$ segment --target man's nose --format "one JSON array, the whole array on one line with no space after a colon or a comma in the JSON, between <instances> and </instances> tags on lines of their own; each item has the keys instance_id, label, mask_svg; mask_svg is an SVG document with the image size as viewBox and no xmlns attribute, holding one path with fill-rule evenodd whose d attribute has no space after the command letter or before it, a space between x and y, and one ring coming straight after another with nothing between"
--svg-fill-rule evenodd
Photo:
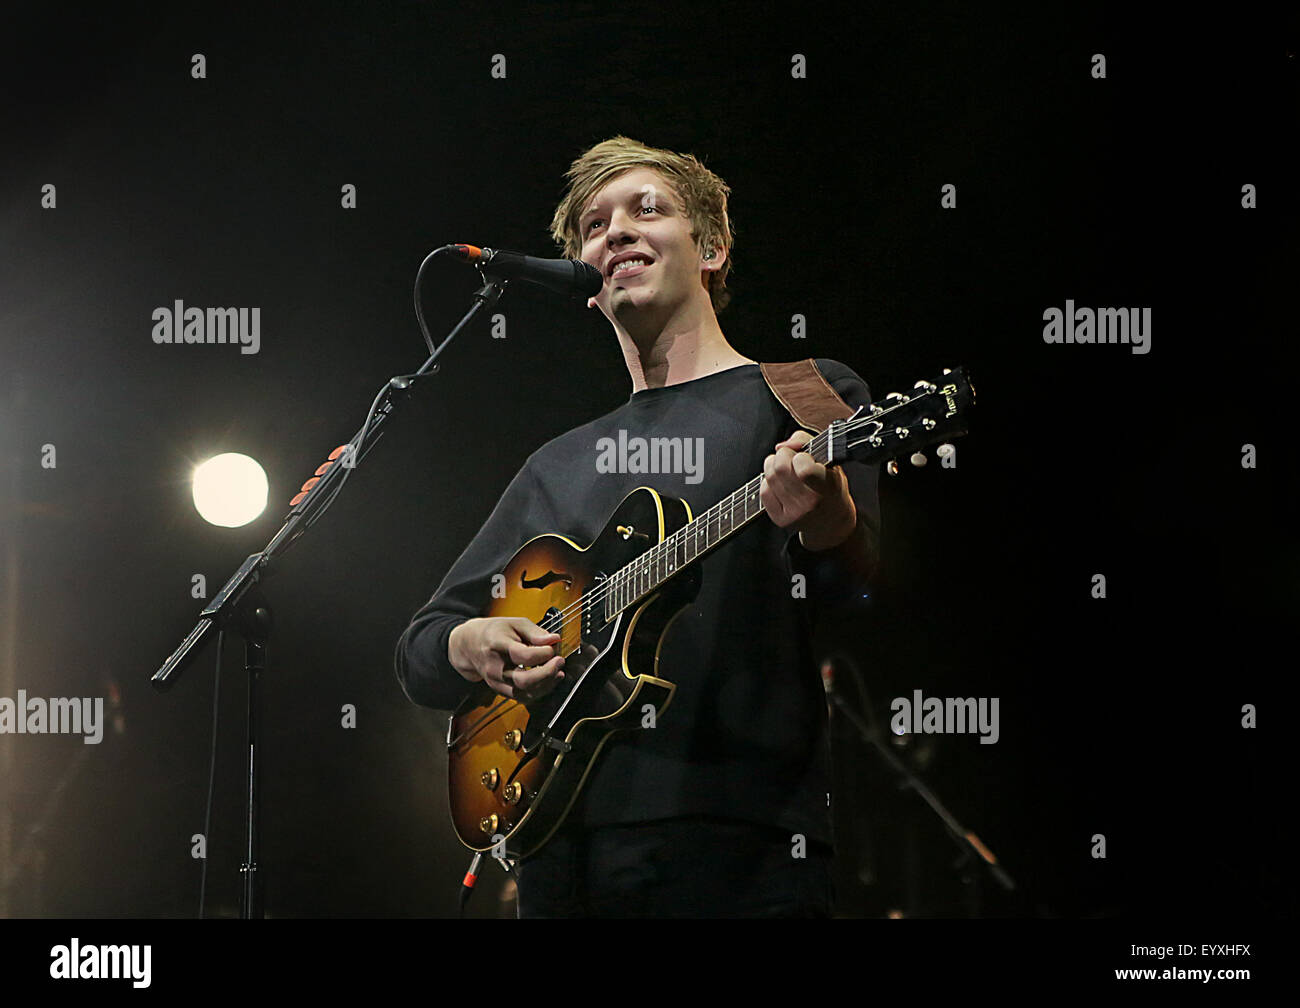
<instances>
[{"instance_id":1,"label":"man's nose","mask_svg":"<svg viewBox=\"0 0 1300 1008\"><path fill-rule=\"evenodd\" d=\"M635 219L620 208L612 214L607 231L607 240L611 245L625 243L629 240L635 240L637 235Z\"/></svg>"}]
</instances>

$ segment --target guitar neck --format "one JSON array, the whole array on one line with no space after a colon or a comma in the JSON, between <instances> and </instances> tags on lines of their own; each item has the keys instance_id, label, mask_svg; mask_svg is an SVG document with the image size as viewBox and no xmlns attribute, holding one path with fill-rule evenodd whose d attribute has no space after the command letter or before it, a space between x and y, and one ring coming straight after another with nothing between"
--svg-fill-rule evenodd
<instances>
[{"instance_id":1,"label":"guitar neck","mask_svg":"<svg viewBox=\"0 0 1300 1008\"><path fill-rule=\"evenodd\" d=\"M964 368L948 369L934 382L920 381L909 394L892 393L885 397L886 407L876 404L860 408L846 420L832 422L830 427L812 438L804 448L820 465L835 466L850 458L869 464L966 433L966 420L974 401L974 389ZM764 512L758 498L762 479L759 475L609 577L602 586L602 601L606 622L646 597L683 568L699 559Z\"/></svg>"},{"instance_id":2,"label":"guitar neck","mask_svg":"<svg viewBox=\"0 0 1300 1008\"><path fill-rule=\"evenodd\" d=\"M759 498L762 477L760 474L609 577L603 587L604 619L608 621L649 595L682 569L698 560L763 513ZM820 464L829 463L829 440L827 431L822 431L803 448Z\"/></svg>"}]
</instances>

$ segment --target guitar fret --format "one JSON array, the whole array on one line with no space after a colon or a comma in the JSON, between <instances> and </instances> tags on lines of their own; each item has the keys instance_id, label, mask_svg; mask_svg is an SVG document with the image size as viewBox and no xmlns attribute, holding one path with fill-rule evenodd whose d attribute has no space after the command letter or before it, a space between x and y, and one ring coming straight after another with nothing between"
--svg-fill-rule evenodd
<instances>
[{"instance_id":1,"label":"guitar fret","mask_svg":"<svg viewBox=\"0 0 1300 1008\"><path fill-rule=\"evenodd\" d=\"M757 476L609 576L602 585L601 595L607 622L659 587L762 512L761 492L762 476ZM840 430L846 439L840 450L855 458L855 450L866 441L874 449L870 457L883 456L887 448L896 448L916 438L903 436L902 428L912 419L906 411L893 430L885 430L885 424L896 420L889 416L906 404L933 394L934 386L912 398L902 397L899 404L883 409L873 406L869 415L857 420L851 418ZM816 462L826 465L834 447L831 431L826 430L812 438L805 448ZM954 415L950 397L944 420ZM942 402L933 408L942 409Z\"/></svg>"},{"instance_id":2,"label":"guitar fret","mask_svg":"<svg viewBox=\"0 0 1300 1008\"><path fill-rule=\"evenodd\" d=\"M711 508L615 573L607 583L605 595L606 619L611 619L668 580L683 567L687 566L763 510L759 500L760 480L754 480Z\"/></svg>"}]
</instances>

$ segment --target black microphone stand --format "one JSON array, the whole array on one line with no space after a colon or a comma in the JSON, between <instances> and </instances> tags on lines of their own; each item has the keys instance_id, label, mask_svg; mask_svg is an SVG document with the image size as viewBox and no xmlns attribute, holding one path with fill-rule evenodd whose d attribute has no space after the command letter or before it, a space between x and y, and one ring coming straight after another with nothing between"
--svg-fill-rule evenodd
<instances>
[{"instance_id":1,"label":"black microphone stand","mask_svg":"<svg viewBox=\"0 0 1300 1008\"><path fill-rule=\"evenodd\" d=\"M419 302L420 279L432 258L453 248L446 245L427 256L416 276L416 312L431 354L415 373L392 377L378 393L361 428L345 448L339 464L330 465L313 487L295 503L280 529L262 551L249 556L202 612L193 630L150 679L158 690L167 690L214 630L233 629L245 640L245 671L248 682L246 722L246 792L244 862L241 866L241 919L262 917L264 885L258 865L257 751L260 725L258 685L266 667L266 647L272 625L272 609L258 585L272 572L272 566L322 515L340 491L350 472L381 438L383 426L395 406L422 379L438 373L437 360L455 337L480 313L495 306L510 281L483 273L483 286L473 294L473 304L438 347L432 346Z\"/></svg>"},{"instance_id":2,"label":"black microphone stand","mask_svg":"<svg viewBox=\"0 0 1300 1008\"><path fill-rule=\"evenodd\" d=\"M878 729L873 730L833 687L833 678L827 682L826 691L827 698L850 722L864 741L874 749L899 780L899 788L911 788L922 798L940 820L963 854L953 867L966 867L973 855L976 863L982 863L1005 890L1014 892L1016 884L974 832L967 829L956 820L930 788L885 744ZM972 916L977 916L977 897L972 888L977 882L974 876L965 873L962 880L967 884L967 911Z\"/></svg>"}]
</instances>

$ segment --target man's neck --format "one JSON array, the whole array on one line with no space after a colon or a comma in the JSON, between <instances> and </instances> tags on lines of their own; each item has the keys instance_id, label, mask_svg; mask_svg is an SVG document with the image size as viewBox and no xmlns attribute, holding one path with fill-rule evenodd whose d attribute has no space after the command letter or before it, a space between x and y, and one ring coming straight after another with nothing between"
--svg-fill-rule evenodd
<instances>
[{"instance_id":1,"label":"man's neck","mask_svg":"<svg viewBox=\"0 0 1300 1008\"><path fill-rule=\"evenodd\" d=\"M671 320L657 331L641 333L635 337L620 325L616 330L635 392L679 384L738 366L755 362L736 351L726 339L717 323L715 314L710 310L701 317Z\"/></svg>"}]
</instances>

